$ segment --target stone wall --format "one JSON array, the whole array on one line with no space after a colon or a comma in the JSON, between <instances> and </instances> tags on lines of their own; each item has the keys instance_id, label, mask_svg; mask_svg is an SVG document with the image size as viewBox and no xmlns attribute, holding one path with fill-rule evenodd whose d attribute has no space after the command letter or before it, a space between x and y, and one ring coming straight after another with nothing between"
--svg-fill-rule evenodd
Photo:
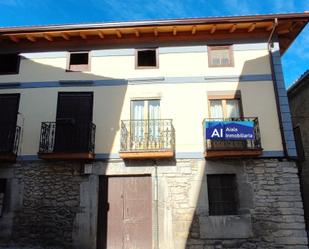
<instances>
[{"instance_id":1,"label":"stone wall","mask_svg":"<svg viewBox=\"0 0 309 249\"><path fill-rule=\"evenodd\" d=\"M252 197L246 196L252 198L253 204L249 209L248 215L251 216L252 228L252 235L245 239L235 237L235 239L204 239L200 231L204 230L201 226L201 221L208 216L207 211L204 213L195 213L187 244L187 249L212 248L278 248L303 249L308 248L303 213L303 207L300 194L299 185L299 180L297 174L297 169L295 163L285 161L281 162L277 160L250 160L240 163L239 167L243 168L242 177L246 179L247 183L252 189ZM231 226L219 222L216 225L220 224L223 234L230 231ZM241 226L233 228L241 232ZM231 168L226 167L226 172L231 172ZM204 223L204 226L212 225ZM208 170L206 164L206 175ZM242 187L238 186L241 192ZM220 220L225 218L217 218Z\"/></svg>"},{"instance_id":2,"label":"stone wall","mask_svg":"<svg viewBox=\"0 0 309 249\"><path fill-rule=\"evenodd\" d=\"M201 159L180 159L176 161L142 161L125 163L121 160L101 161L94 162L88 171L89 175L83 175L83 167L82 163L42 162L30 162L6 166L10 174L6 174L15 184L11 190L19 201L15 201L13 216L7 209L5 215L12 218L11 230L6 240L1 236L5 231L0 231L0 245L9 244L52 246L57 246L61 248L80 248L95 249L96 245L98 181L100 175L128 175L151 174L153 185L153 246L157 249L253 248L262 248L303 249L307 248L307 243L297 169L294 162L282 161L275 159L205 161ZM207 181L206 174L219 174L236 173L239 198L239 215L227 216L209 216ZM3 166L0 170L0 178L4 175ZM0 218L0 228L4 219Z\"/></svg>"},{"instance_id":3,"label":"stone wall","mask_svg":"<svg viewBox=\"0 0 309 249\"><path fill-rule=\"evenodd\" d=\"M15 164L14 169L14 178L18 179L22 191L23 199L21 206L15 212L13 222L11 237L11 243L15 244L26 245L55 246L59 246L62 248L70 248L72 244L72 230L76 214L80 212L80 184L85 181L85 177L80 176L81 164L77 163L50 163L34 162L32 163Z\"/></svg>"},{"instance_id":4,"label":"stone wall","mask_svg":"<svg viewBox=\"0 0 309 249\"><path fill-rule=\"evenodd\" d=\"M300 132L300 137L297 136L296 139L301 144L303 148L298 149L303 150L303 154L301 151L299 157L304 157L298 162L301 173L302 187L304 203L305 215L307 225L308 233L309 238L309 128L309 108L303 108L309 106L309 71L306 72L304 77L302 77L300 82L297 82L298 86L290 89L288 93L289 101L292 117L293 127L298 127Z\"/></svg>"}]
</instances>

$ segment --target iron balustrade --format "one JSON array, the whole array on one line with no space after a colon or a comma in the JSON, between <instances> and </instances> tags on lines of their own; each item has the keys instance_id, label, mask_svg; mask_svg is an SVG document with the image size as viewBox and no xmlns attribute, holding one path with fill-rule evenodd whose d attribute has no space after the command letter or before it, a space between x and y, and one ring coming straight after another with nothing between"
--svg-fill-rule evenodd
<instances>
[{"instance_id":1,"label":"iron balustrade","mask_svg":"<svg viewBox=\"0 0 309 249\"><path fill-rule=\"evenodd\" d=\"M18 153L19 141L20 141L21 127L14 124L10 124L2 123L0 125L0 153L11 153L15 155L19 154Z\"/></svg>"},{"instance_id":2,"label":"iron balustrade","mask_svg":"<svg viewBox=\"0 0 309 249\"><path fill-rule=\"evenodd\" d=\"M145 151L170 151L175 149L175 131L171 119L154 119L150 120L125 120L121 121L121 152L131 152L138 151L136 152Z\"/></svg>"},{"instance_id":3,"label":"iron balustrade","mask_svg":"<svg viewBox=\"0 0 309 249\"><path fill-rule=\"evenodd\" d=\"M95 124L86 122L86 123L65 122L61 121L62 122L42 122L41 127L41 131L39 149L39 153L78 153L83 152L94 153L95 149L95 134L96 128Z\"/></svg>"},{"instance_id":4,"label":"iron balustrade","mask_svg":"<svg viewBox=\"0 0 309 249\"><path fill-rule=\"evenodd\" d=\"M211 121L252 121L254 124L254 139L242 140L214 140L206 139L206 150L223 150L262 150L261 143L260 133L258 119L257 117L242 117L240 118L220 118L222 119L211 118L205 119L204 122Z\"/></svg>"}]
</instances>

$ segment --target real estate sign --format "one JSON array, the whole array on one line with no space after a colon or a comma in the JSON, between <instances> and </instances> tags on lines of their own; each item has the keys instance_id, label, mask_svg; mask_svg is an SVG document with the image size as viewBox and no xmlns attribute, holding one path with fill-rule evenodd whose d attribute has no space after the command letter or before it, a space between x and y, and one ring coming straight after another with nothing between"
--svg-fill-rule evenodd
<instances>
[{"instance_id":1,"label":"real estate sign","mask_svg":"<svg viewBox=\"0 0 309 249\"><path fill-rule=\"evenodd\" d=\"M253 140L254 138L254 122L252 121L206 121L205 123L206 135L206 139L213 140Z\"/></svg>"}]
</instances>

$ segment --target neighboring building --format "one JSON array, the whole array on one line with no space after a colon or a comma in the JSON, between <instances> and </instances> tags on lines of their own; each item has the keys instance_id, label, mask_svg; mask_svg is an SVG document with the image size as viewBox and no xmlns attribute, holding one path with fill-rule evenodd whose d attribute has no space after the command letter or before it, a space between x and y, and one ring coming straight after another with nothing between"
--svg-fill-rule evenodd
<instances>
[{"instance_id":1,"label":"neighboring building","mask_svg":"<svg viewBox=\"0 0 309 249\"><path fill-rule=\"evenodd\" d=\"M177 249L222 248L307 248L303 209L295 160L296 151L287 97L283 77L280 58L308 22L309 13L285 14L113 23L81 25L46 26L0 29L0 110L1 116L0 147L1 151L0 180L0 245L35 245L90 249L101 248ZM247 124L248 131L254 128L254 139L240 140L205 140L212 121L231 121L238 125Z\"/></svg>"},{"instance_id":2,"label":"neighboring building","mask_svg":"<svg viewBox=\"0 0 309 249\"><path fill-rule=\"evenodd\" d=\"M296 142L296 146L298 154L298 163L300 178L301 187L304 206L306 226L308 235L309 235L309 69L288 89L288 97L290 105L294 134Z\"/></svg>"}]
</instances>

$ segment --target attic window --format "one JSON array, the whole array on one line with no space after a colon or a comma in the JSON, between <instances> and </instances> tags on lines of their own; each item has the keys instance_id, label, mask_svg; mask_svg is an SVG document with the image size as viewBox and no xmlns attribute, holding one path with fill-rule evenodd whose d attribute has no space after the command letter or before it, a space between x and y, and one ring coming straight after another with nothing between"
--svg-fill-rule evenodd
<instances>
[{"instance_id":1,"label":"attic window","mask_svg":"<svg viewBox=\"0 0 309 249\"><path fill-rule=\"evenodd\" d=\"M143 49L141 50L137 50L137 57L136 68L154 68L158 67L157 49Z\"/></svg>"},{"instance_id":2,"label":"attic window","mask_svg":"<svg viewBox=\"0 0 309 249\"><path fill-rule=\"evenodd\" d=\"M233 55L232 46L208 46L208 59L209 67L230 67L234 66Z\"/></svg>"},{"instance_id":3,"label":"attic window","mask_svg":"<svg viewBox=\"0 0 309 249\"><path fill-rule=\"evenodd\" d=\"M75 53L70 53L69 66L69 71L87 71L90 69L89 58L89 53L87 52L73 52Z\"/></svg>"},{"instance_id":4,"label":"attic window","mask_svg":"<svg viewBox=\"0 0 309 249\"><path fill-rule=\"evenodd\" d=\"M11 74L18 74L19 70L19 66L20 58L18 54L0 54L0 75Z\"/></svg>"}]
</instances>

